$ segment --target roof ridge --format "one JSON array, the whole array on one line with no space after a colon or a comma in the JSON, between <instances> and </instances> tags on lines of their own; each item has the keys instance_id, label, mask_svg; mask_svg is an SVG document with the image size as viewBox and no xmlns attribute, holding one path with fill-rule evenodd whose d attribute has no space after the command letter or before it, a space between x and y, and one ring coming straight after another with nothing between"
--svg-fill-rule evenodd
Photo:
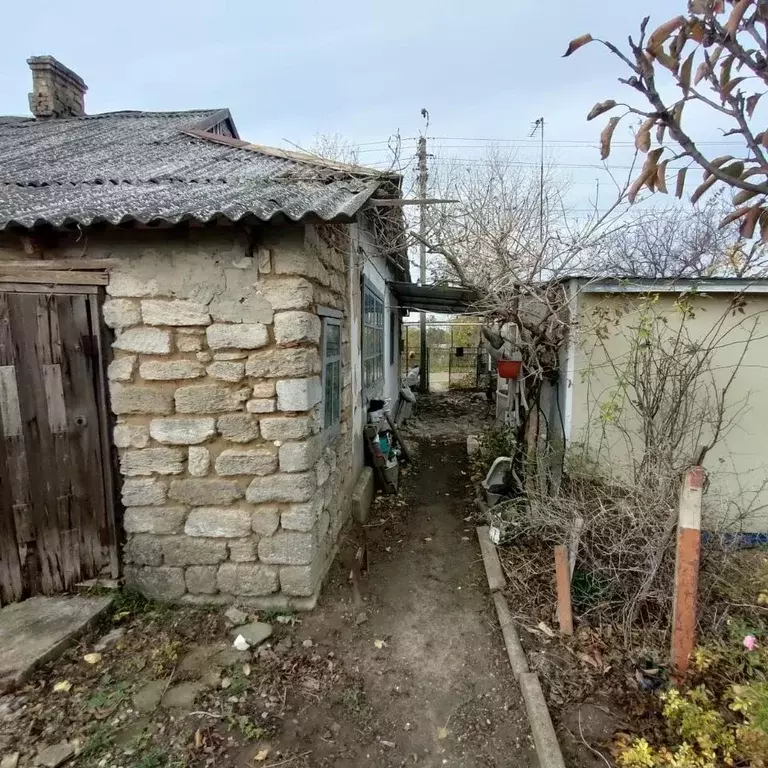
<instances>
[{"instance_id":1,"label":"roof ridge","mask_svg":"<svg viewBox=\"0 0 768 768\"><path fill-rule=\"evenodd\" d=\"M391 178L399 174L388 172L366 166L349 164L331 160L312 154L252 143L241 139L236 139L193 128L180 128L181 133L203 140L224 145L229 147L253 152L267 156L326 170L344 172L354 176L380 179Z\"/></svg>"}]
</instances>

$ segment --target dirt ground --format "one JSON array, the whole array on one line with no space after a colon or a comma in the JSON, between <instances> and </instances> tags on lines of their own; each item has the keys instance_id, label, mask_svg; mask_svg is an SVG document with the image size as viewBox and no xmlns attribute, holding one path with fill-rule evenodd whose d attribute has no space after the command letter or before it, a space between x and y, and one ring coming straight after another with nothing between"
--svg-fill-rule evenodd
<instances>
[{"instance_id":1,"label":"dirt ground","mask_svg":"<svg viewBox=\"0 0 768 768\"><path fill-rule=\"evenodd\" d=\"M19 751L19 768L31 766L42 748L64 742L62 748L77 751L66 765L126 768L284 766L292 768L378 766L537 766L520 693L510 672L488 591L470 512L473 493L463 438L488 411L478 398L443 395L424 402L407 435L416 460L403 477L400 495L376 499L367 531L372 563L363 583L363 610L354 607L347 573L338 558L315 612L295 616L264 613L249 615L273 625L274 634L256 651L235 652L223 609L193 610L146 604L127 595L119 598L107 623L40 672L22 690L0 699L0 757ZM358 545L352 531L342 543L342 552ZM108 631L113 641L97 651L95 645Z\"/></svg>"}]
</instances>

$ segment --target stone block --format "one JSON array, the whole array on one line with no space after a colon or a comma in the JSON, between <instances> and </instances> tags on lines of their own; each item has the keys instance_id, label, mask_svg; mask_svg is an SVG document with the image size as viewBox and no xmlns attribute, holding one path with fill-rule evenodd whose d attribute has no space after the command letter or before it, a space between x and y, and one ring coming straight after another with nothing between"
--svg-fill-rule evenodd
<instances>
[{"instance_id":1,"label":"stone block","mask_svg":"<svg viewBox=\"0 0 768 768\"><path fill-rule=\"evenodd\" d=\"M213 378L231 382L238 382L243 379L245 368L244 362L228 361L213 361L206 369L208 375Z\"/></svg>"},{"instance_id":2,"label":"stone block","mask_svg":"<svg viewBox=\"0 0 768 768\"><path fill-rule=\"evenodd\" d=\"M280 523L280 511L279 507L270 505L261 505L254 508L252 514L252 531L262 536L271 536L277 529Z\"/></svg>"},{"instance_id":3,"label":"stone block","mask_svg":"<svg viewBox=\"0 0 768 768\"><path fill-rule=\"evenodd\" d=\"M321 322L318 316L308 312L294 311L276 313L274 320L274 330L275 340L278 345L287 346L304 342L315 343L319 342L321 331Z\"/></svg>"},{"instance_id":4,"label":"stone block","mask_svg":"<svg viewBox=\"0 0 768 768\"><path fill-rule=\"evenodd\" d=\"M303 347L299 348L273 348L252 354L246 364L246 375L256 378L272 378L309 376L320 372L320 358L318 350L313 347Z\"/></svg>"},{"instance_id":5,"label":"stone block","mask_svg":"<svg viewBox=\"0 0 768 768\"><path fill-rule=\"evenodd\" d=\"M249 353L244 351L234 350L236 351L222 351L216 352L213 356L214 361L235 361L244 360L248 357Z\"/></svg>"},{"instance_id":6,"label":"stone block","mask_svg":"<svg viewBox=\"0 0 768 768\"><path fill-rule=\"evenodd\" d=\"M103 318L106 325L111 328L116 329L120 329L141 324L142 320L139 302L128 299L110 299L105 301L102 308Z\"/></svg>"},{"instance_id":7,"label":"stone block","mask_svg":"<svg viewBox=\"0 0 768 768\"><path fill-rule=\"evenodd\" d=\"M220 539L192 537L188 535L162 537L162 546L165 565L179 566L200 565L214 565L223 562L227 559L227 541Z\"/></svg>"},{"instance_id":8,"label":"stone block","mask_svg":"<svg viewBox=\"0 0 768 768\"><path fill-rule=\"evenodd\" d=\"M298 416L294 417L284 416L277 416L275 417L265 417L260 420L260 426L262 437L267 440L296 440L304 438L311 434L312 420L307 416Z\"/></svg>"},{"instance_id":9,"label":"stone block","mask_svg":"<svg viewBox=\"0 0 768 768\"><path fill-rule=\"evenodd\" d=\"M223 415L218 418L217 425L218 431L221 436L227 440L237 443L243 443L250 442L258 438L259 434L258 421L248 414L232 413Z\"/></svg>"},{"instance_id":10,"label":"stone block","mask_svg":"<svg viewBox=\"0 0 768 768\"><path fill-rule=\"evenodd\" d=\"M289 531L278 531L274 535L261 538L258 545L258 554L261 561L268 564L305 565L312 563L316 547L316 542L314 534Z\"/></svg>"},{"instance_id":11,"label":"stone block","mask_svg":"<svg viewBox=\"0 0 768 768\"><path fill-rule=\"evenodd\" d=\"M366 524L375 493L373 468L366 466L361 470L352 492L352 514L355 520L361 524Z\"/></svg>"},{"instance_id":12,"label":"stone block","mask_svg":"<svg viewBox=\"0 0 768 768\"><path fill-rule=\"evenodd\" d=\"M256 596L269 595L279 591L279 579L277 569L264 564L240 563L223 563L219 568L217 576L217 587L222 592L242 596Z\"/></svg>"},{"instance_id":13,"label":"stone block","mask_svg":"<svg viewBox=\"0 0 768 768\"><path fill-rule=\"evenodd\" d=\"M237 562L253 562L257 560L257 539L254 537L248 537L246 538L231 540L228 543L230 561Z\"/></svg>"},{"instance_id":14,"label":"stone block","mask_svg":"<svg viewBox=\"0 0 768 768\"><path fill-rule=\"evenodd\" d=\"M173 411L173 392L153 387L119 384L121 383L110 383L110 400L112 411L117 415L140 414L167 414Z\"/></svg>"},{"instance_id":15,"label":"stone block","mask_svg":"<svg viewBox=\"0 0 768 768\"><path fill-rule=\"evenodd\" d=\"M324 486L328 479L331 473L331 466L324 456L317 463L315 468L318 488Z\"/></svg>"},{"instance_id":16,"label":"stone block","mask_svg":"<svg viewBox=\"0 0 768 768\"><path fill-rule=\"evenodd\" d=\"M215 462L215 472L222 476L245 475L257 475L261 476L271 474L277 470L278 458L275 453L267 449L240 450L236 449L227 449L220 453Z\"/></svg>"},{"instance_id":17,"label":"stone block","mask_svg":"<svg viewBox=\"0 0 768 768\"><path fill-rule=\"evenodd\" d=\"M149 443L149 431L147 425L134 425L121 423L115 425L113 432L113 441L116 447L121 448L141 448L146 447Z\"/></svg>"},{"instance_id":18,"label":"stone block","mask_svg":"<svg viewBox=\"0 0 768 768\"><path fill-rule=\"evenodd\" d=\"M253 398L259 399L270 398L274 397L276 393L275 382L271 380L261 380L253 383L253 390L252 392Z\"/></svg>"},{"instance_id":19,"label":"stone block","mask_svg":"<svg viewBox=\"0 0 768 768\"><path fill-rule=\"evenodd\" d=\"M210 363L213 359L213 353L208 350L204 350L196 353L196 359L200 362L204 364Z\"/></svg>"},{"instance_id":20,"label":"stone block","mask_svg":"<svg viewBox=\"0 0 768 768\"><path fill-rule=\"evenodd\" d=\"M219 297L212 302L209 308L214 321L225 323L252 323L268 324L272 322L273 312L271 304L261 295L252 291L250 287L246 288L247 282L243 287L241 299L228 297Z\"/></svg>"},{"instance_id":21,"label":"stone block","mask_svg":"<svg viewBox=\"0 0 768 768\"><path fill-rule=\"evenodd\" d=\"M171 331L149 327L133 327L122 332L112 344L113 348L131 352L150 354L168 354L171 350Z\"/></svg>"},{"instance_id":22,"label":"stone block","mask_svg":"<svg viewBox=\"0 0 768 768\"><path fill-rule=\"evenodd\" d=\"M211 459L209 449L199 446L190 446L188 453L188 459L187 466L189 474L195 477L203 477L207 475L210 469Z\"/></svg>"},{"instance_id":23,"label":"stone block","mask_svg":"<svg viewBox=\"0 0 768 768\"><path fill-rule=\"evenodd\" d=\"M124 512L123 527L127 533L175 534L183 529L187 508L182 506L141 506L139 507L127 507Z\"/></svg>"},{"instance_id":24,"label":"stone block","mask_svg":"<svg viewBox=\"0 0 768 768\"><path fill-rule=\"evenodd\" d=\"M288 566L280 568L279 578L282 592L287 595L307 597L313 595L319 585L320 579L320 570L317 566L309 565L301 565L299 566Z\"/></svg>"},{"instance_id":25,"label":"stone block","mask_svg":"<svg viewBox=\"0 0 768 768\"><path fill-rule=\"evenodd\" d=\"M202 384L184 386L177 389L174 396L178 413L209 413L228 412L240 410L250 394L249 389L234 390L223 386Z\"/></svg>"},{"instance_id":26,"label":"stone block","mask_svg":"<svg viewBox=\"0 0 768 768\"><path fill-rule=\"evenodd\" d=\"M277 502L290 502L297 503L309 501L312 497L316 490L316 478L313 472L287 474L279 473L263 477L253 478L246 491L246 499L252 503Z\"/></svg>"},{"instance_id":27,"label":"stone block","mask_svg":"<svg viewBox=\"0 0 768 768\"><path fill-rule=\"evenodd\" d=\"M125 561L138 565L147 565L158 566L162 564L162 537L146 534L139 534L131 536L125 545L124 550Z\"/></svg>"},{"instance_id":28,"label":"stone block","mask_svg":"<svg viewBox=\"0 0 768 768\"><path fill-rule=\"evenodd\" d=\"M169 497L177 501L194 506L224 505L229 504L243 497L243 492L234 481L215 479L181 479L170 482Z\"/></svg>"},{"instance_id":29,"label":"stone block","mask_svg":"<svg viewBox=\"0 0 768 768\"><path fill-rule=\"evenodd\" d=\"M216 430L214 418L208 417L200 418L168 418L154 419L150 422L149 429L151 437L163 444L182 445L194 445L202 443L215 434Z\"/></svg>"},{"instance_id":30,"label":"stone block","mask_svg":"<svg viewBox=\"0 0 768 768\"><path fill-rule=\"evenodd\" d=\"M207 334L208 346L213 350L230 348L243 349L254 349L264 346L269 343L269 338L266 325L260 323L244 324L214 324L208 327Z\"/></svg>"},{"instance_id":31,"label":"stone block","mask_svg":"<svg viewBox=\"0 0 768 768\"><path fill-rule=\"evenodd\" d=\"M303 278L288 278L276 278L265 280L258 284L258 290L266 299L275 311L283 310L306 309L313 304L313 288L311 283Z\"/></svg>"},{"instance_id":32,"label":"stone block","mask_svg":"<svg viewBox=\"0 0 768 768\"><path fill-rule=\"evenodd\" d=\"M320 401L322 396L320 377L315 376L310 378L281 380L277 382L276 386L278 407L280 411L295 412L308 411Z\"/></svg>"},{"instance_id":33,"label":"stone block","mask_svg":"<svg viewBox=\"0 0 768 768\"><path fill-rule=\"evenodd\" d=\"M176 349L180 352L198 352L202 350L203 340L200 336L183 334L183 333L177 331L175 338L175 343Z\"/></svg>"},{"instance_id":34,"label":"stone block","mask_svg":"<svg viewBox=\"0 0 768 768\"><path fill-rule=\"evenodd\" d=\"M201 377L205 375L205 369L199 362L190 360L157 361L153 360L141 362L139 372L142 379L149 380L177 380L195 378Z\"/></svg>"},{"instance_id":35,"label":"stone block","mask_svg":"<svg viewBox=\"0 0 768 768\"><path fill-rule=\"evenodd\" d=\"M215 566L190 566L185 571L185 581L188 592L192 594L214 594L218 591L217 584L217 576L218 568Z\"/></svg>"},{"instance_id":36,"label":"stone block","mask_svg":"<svg viewBox=\"0 0 768 768\"><path fill-rule=\"evenodd\" d=\"M143 479L127 479L123 481L122 490L122 502L125 507L138 506L163 505L166 500L167 490L165 485L155 480Z\"/></svg>"},{"instance_id":37,"label":"stone block","mask_svg":"<svg viewBox=\"0 0 768 768\"><path fill-rule=\"evenodd\" d=\"M152 447L141 449L126 449L120 457L121 471L124 476L134 476L158 474L165 475L180 474L184 468L183 463L184 453L181 449Z\"/></svg>"},{"instance_id":38,"label":"stone block","mask_svg":"<svg viewBox=\"0 0 768 768\"><path fill-rule=\"evenodd\" d=\"M251 511L236 507L200 507L191 510L187 518L185 529L186 536L197 537L224 538L237 538L251 535Z\"/></svg>"},{"instance_id":39,"label":"stone block","mask_svg":"<svg viewBox=\"0 0 768 768\"><path fill-rule=\"evenodd\" d=\"M137 355L126 355L112 360L109 365L107 374L109 381L128 382L132 380L134 371L136 366Z\"/></svg>"},{"instance_id":40,"label":"stone block","mask_svg":"<svg viewBox=\"0 0 768 768\"><path fill-rule=\"evenodd\" d=\"M322 444L319 436L315 436L302 442L284 442L279 449L279 459L280 471L289 473L305 471L313 468L318 459L322 449Z\"/></svg>"},{"instance_id":41,"label":"stone block","mask_svg":"<svg viewBox=\"0 0 768 768\"><path fill-rule=\"evenodd\" d=\"M276 402L274 398L262 398L258 399L251 399L246 402L246 410L250 413L256 413L260 414L265 413L271 413L276 411Z\"/></svg>"},{"instance_id":42,"label":"stone block","mask_svg":"<svg viewBox=\"0 0 768 768\"><path fill-rule=\"evenodd\" d=\"M171 326L207 326L211 321L206 305L195 301L178 300L146 299L141 301L141 311L144 324L152 326L166 325Z\"/></svg>"},{"instance_id":43,"label":"stone block","mask_svg":"<svg viewBox=\"0 0 768 768\"><path fill-rule=\"evenodd\" d=\"M323 504L322 498L319 495L310 501L302 504L293 504L282 510L280 520L281 525L283 529L304 532L308 532L312 531L319 516L322 510Z\"/></svg>"},{"instance_id":44,"label":"stone block","mask_svg":"<svg viewBox=\"0 0 768 768\"><path fill-rule=\"evenodd\" d=\"M138 568L133 567L125 569L125 577L126 585L136 589L149 598L162 601L174 601L180 599L184 594L186 589L183 569L172 567L150 567Z\"/></svg>"}]
</instances>

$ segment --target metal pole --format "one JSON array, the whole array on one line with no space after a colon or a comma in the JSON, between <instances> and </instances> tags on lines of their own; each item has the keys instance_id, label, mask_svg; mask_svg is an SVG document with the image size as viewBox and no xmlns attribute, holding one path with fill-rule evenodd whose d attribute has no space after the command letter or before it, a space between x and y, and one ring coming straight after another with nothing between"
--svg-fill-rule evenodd
<instances>
[{"instance_id":1,"label":"metal pole","mask_svg":"<svg viewBox=\"0 0 768 768\"><path fill-rule=\"evenodd\" d=\"M420 315L420 391L425 394L428 390L426 313L422 311ZM425 201L427 194L427 182L428 178L427 165L427 141L425 136L420 136L417 153L418 161L418 176L419 198ZM427 233L426 220L426 204L421 202L419 227L420 241L419 249L420 255L420 285L426 285L426 248L425 241Z\"/></svg>"}]
</instances>

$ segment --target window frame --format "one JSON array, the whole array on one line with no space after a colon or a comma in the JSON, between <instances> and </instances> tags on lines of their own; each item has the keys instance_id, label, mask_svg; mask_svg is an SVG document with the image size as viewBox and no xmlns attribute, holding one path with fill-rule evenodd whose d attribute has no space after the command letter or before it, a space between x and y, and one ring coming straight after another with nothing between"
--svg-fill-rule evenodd
<instances>
[{"instance_id":1,"label":"window frame","mask_svg":"<svg viewBox=\"0 0 768 768\"><path fill-rule=\"evenodd\" d=\"M361 329L362 335L361 350L362 372L362 390L366 395L370 393L385 381L385 368L386 322L385 318L386 306L383 294L366 278L363 279ZM380 374L372 381L366 381L366 362L370 360L380 360ZM369 313L366 308L366 294L370 295L374 302L379 302L380 309L374 309L372 313L378 317L378 323L369 322ZM371 338L372 334L365 331L380 333L380 348L372 353L366 349L366 339Z\"/></svg>"},{"instance_id":2,"label":"window frame","mask_svg":"<svg viewBox=\"0 0 768 768\"><path fill-rule=\"evenodd\" d=\"M323 433L326 439L331 439L339 434L342 405L343 379L343 368L341 335L343 315L340 311L322 307L318 307L317 311L322 321L321 352L322 378L321 382L322 388L321 411L322 415ZM329 424L326 417L327 383L329 366L338 363L338 381L336 392L338 399L338 412L334 421ZM329 327L337 327L339 336L338 353L329 356L327 349L328 333Z\"/></svg>"}]
</instances>

